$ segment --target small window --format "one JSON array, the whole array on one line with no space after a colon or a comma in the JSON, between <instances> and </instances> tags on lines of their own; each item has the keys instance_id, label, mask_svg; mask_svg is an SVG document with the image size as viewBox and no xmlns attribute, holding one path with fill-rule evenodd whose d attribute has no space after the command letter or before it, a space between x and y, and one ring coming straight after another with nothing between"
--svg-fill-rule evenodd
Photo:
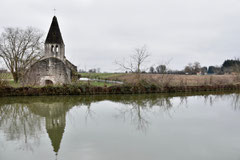
<instances>
[{"instance_id":1,"label":"small window","mask_svg":"<svg viewBox=\"0 0 240 160\"><path fill-rule=\"evenodd\" d=\"M59 51L58 45L56 45L56 49L55 50L57 54Z\"/></svg>"},{"instance_id":2,"label":"small window","mask_svg":"<svg viewBox=\"0 0 240 160\"><path fill-rule=\"evenodd\" d=\"M51 49L52 54L54 51L54 46L52 44Z\"/></svg>"}]
</instances>

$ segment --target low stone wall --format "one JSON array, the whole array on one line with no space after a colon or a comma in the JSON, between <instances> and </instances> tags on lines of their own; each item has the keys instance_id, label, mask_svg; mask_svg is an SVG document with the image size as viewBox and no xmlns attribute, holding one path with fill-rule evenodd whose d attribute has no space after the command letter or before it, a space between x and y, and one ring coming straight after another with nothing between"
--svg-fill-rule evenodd
<instances>
[{"instance_id":1,"label":"low stone wall","mask_svg":"<svg viewBox=\"0 0 240 160\"><path fill-rule=\"evenodd\" d=\"M240 90L240 85L235 85L213 86L193 86L171 87L167 87L161 88L154 86L129 86L123 85L107 87L84 86L83 86L66 85L62 86L47 86L39 88L27 87L14 88L12 87L4 87L0 88L0 96L33 96L54 95L85 95L106 94L133 94L154 93L191 93L195 92L216 91L236 91Z\"/></svg>"}]
</instances>

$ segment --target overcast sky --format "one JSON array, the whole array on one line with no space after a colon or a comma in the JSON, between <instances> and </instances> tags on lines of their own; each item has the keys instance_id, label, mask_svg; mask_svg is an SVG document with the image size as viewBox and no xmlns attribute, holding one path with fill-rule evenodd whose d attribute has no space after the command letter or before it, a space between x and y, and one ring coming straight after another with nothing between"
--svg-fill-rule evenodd
<instances>
[{"instance_id":1,"label":"overcast sky","mask_svg":"<svg viewBox=\"0 0 240 160\"><path fill-rule=\"evenodd\" d=\"M134 48L138 48L146 44L151 54L148 65L164 63L171 59L169 67L172 69L182 69L190 62L199 61L202 66L217 65L221 65L225 59L231 59L240 57L240 0L64 0L1 0L0 19L0 30L2 33L3 27L23 27L32 26L40 29L47 34L53 15L53 8L57 9L56 13L65 45L66 51L66 57L74 64L81 68L87 68L100 67L102 71L115 71L118 67L113 64L115 59L121 59L128 56L133 53Z\"/></svg>"}]
</instances>

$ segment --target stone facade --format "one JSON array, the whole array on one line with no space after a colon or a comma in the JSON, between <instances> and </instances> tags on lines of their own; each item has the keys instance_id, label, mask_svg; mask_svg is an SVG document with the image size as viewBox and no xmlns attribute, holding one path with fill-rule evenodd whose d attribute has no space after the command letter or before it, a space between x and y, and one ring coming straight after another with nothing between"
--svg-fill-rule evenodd
<instances>
[{"instance_id":1,"label":"stone facade","mask_svg":"<svg viewBox=\"0 0 240 160\"><path fill-rule=\"evenodd\" d=\"M39 85L44 86L42 85L61 84L67 84L71 83L75 73L77 72L77 67L65 58L65 47L61 34L56 17L54 15L45 43L45 50L43 58L40 60L31 65L26 74L24 77L24 81L23 81L25 85Z\"/></svg>"},{"instance_id":2,"label":"stone facade","mask_svg":"<svg viewBox=\"0 0 240 160\"><path fill-rule=\"evenodd\" d=\"M26 83L30 85L48 85L52 83L53 84L66 84L71 83L72 72L70 68L66 66L64 62L61 60L57 58L53 57L49 57L41 60L32 65L26 76Z\"/></svg>"}]
</instances>

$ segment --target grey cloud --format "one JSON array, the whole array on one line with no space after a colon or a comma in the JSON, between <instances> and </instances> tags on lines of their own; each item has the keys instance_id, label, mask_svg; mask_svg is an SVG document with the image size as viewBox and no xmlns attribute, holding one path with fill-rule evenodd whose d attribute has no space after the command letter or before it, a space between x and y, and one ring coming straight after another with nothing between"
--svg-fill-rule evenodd
<instances>
[{"instance_id":1,"label":"grey cloud","mask_svg":"<svg viewBox=\"0 0 240 160\"><path fill-rule=\"evenodd\" d=\"M1 0L0 21L0 32L4 26L18 26L22 27L29 26L33 26L39 28L47 34L53 14L53 8L57 9L57 16L66 47L66 56L75 64L80 67L85 66L89 68L94 67L99 67L106 71L113 71L117 67L113 65L113 60L129 56L134 48L147 44L152 55L150 64L158 63L164 60L173 59L170 65L173 69L181 69L189 62L199 61L203 65L219 65L227 58L239 57L239 49L240 24L239 20L240 10L240 1L236 0L170 0L166 1L162 0L70 0L66 1L60 0L54 0L50 1L44 0L39 1L23 0L19 1L13 0Z\"/></svg>"}]
</instances>

